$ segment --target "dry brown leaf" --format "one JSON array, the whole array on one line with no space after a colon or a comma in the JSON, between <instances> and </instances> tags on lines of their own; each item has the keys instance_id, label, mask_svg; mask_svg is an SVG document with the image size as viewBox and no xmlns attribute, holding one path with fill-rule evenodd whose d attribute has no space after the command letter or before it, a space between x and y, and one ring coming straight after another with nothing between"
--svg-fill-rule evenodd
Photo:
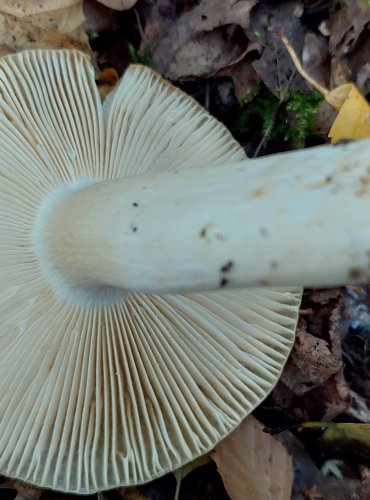
<instances>
[{"instance_id":1,"label":"dry brown leaf","mask_svg":"<svg viewBox=\"0 0 370 500\"><path fill-rule=\"evenodd\" d=\"M195 24L195 29L198 31L210 31L216 28L230 24L234 24L239 25L243 28L247 28L249 24L251 9L256 5L258 0L223 0L221 3L220 0L202 0L198 6L192 10L192 14Z\"/></svg>"},{"instance_id":2,"label":"dry brown leaf","mask_svg":"<svg viewBox=\"0 0 370 500\"><path fill-rule=\"evenodd\" d=\"M248 36L252 39L260 41L264 48L263 52L261 57L253 63L253 67L262 80L266 87L279 99L283 99L286 94L287 90L297 90L302 92L306 92L310 89L303 78L298 74L290 57L280 39L279 33L283 32L288 37L299 56L302 52L305 29L299 17L302 13L302 2L299 0L288 0L284 2L261 2L252 17L250 25L247 31Z\"/></svg>"},{"instance_id":3,"label":"dry brown leaf","mask_svg":"<svg viewBox=\"0 0 370 500\"><path fill-rule=\"evenodd\" d=\"M298 396L303 396L306 392L311 391L314 386L322 384L341 369L342 365L342 359L331 352L326 341L316 337L306 331L306 326L304 321L300 320L297 330L296 341L291 356L281 377L281 381Z\"/></svg>"},{"instance_id":4,"label":"dry brown leaf","mask_svg":"<svg viewBox=\"0 0 370 500\"><path fill-rule=\"evenodd\" d=\"M203 33L198 34L195 40L191 40L172 54L172 60L167 60L163 57L163 53L156 58L156 69L170 79L175 80L191 76L206 77L213 76L221 68L234 64L242 59L245 53L245 48L238 45L232 40L227 40L221 31L216 30L211 32ZM170 45L166 48L171 51Z\"/></svg>"},{"instance_id":5,"label":"dry brown leaf","mask_svg":"<svg viewBox=\"0 0 370 500\"><path fill-rule=\"evenodd\" d=\"M250 11L258 0L226 0L222 2L218 0L202 0L192 9L183 11L179 15L175 3L168 0L158 0L153 6L147 18L143 39L143 43L151 50L153 66L158 72L170 79L175 80L189 76L211 76L221 69L240 60L247 50L247 39L237 27L248 27Z\"/></svg>"},{"instance_id":6,"label":"dry brown leaf","mask_svg":"<svg viewBox=\"0 0 370 500\"><path fill-rule=\"evenodd\" d=\"M118 498L122 500L150 500L147 496L142 494L137 488L133 487L128 487L130 488L119 488L114 491L117 493Z\"/></svg>"},{"instance_id":7,"label":"dry brown leaf","mask_svg":"<svg viewBox=\"0 0 370 500\"><path fill-rule=\"evenodd\" d=\"M90 49L87 36L84 31L83 25L84 21L83 8L83 0L29 0L21 2L16 0L1 0L0 5L0 55L33 48L75 48L89 53Z\"/></svg>"},{"instance_id":8,"label":"dry brown leaf","mask_svg":"<svg viewBox=\"0 0 370 500\"><path fill-rule=\"evenodd\" d=\"M339 58L348 56L355 48L362 34L367 30L367 26L370 21L370 9L366 2L362 0L351 0L339 10L331 15L329 22L330 38L329 43L331 54Z\"/></svg>"},{"instance_id":9,"label":"dry brown leaf","mask_svg":"<svg viewBox=\"0 0 370 500\"><path fill-rule=\"evenodd\" d=\"M234 93L236 98L241 99L252 92L256 85L260 80L251 63L252 61L244 59L230 66L228 66L220 70L215 77L226 76L232 79L234 86ZM250 43L248 46L247 52L248 56L254 52L259 55L261 46L260 44Z\"/></svg>"},{"instance_id":10,"label":"dry brown leaf","mask_svg":"<svg viewBox=\"0 0 370 500\"><path fill-rule=\"evenodd\" d=\"M5 491L13 490L17 492L16 500L38 500L44 494L44 490L34 486L26 484L16 479L9 479L1 483L0 488L0 498L2 498ZM5 497L8 498L6 495L5 493Z\"/></svg>"},{"instance_id":11,"label":"dry brown leaf","mask_svg":"<svg viewBox=\"0 0 370 500\"><path fill-rule=\"evenodd\" d=\"M304 44L302 52L302 64L304 69L320 84L326 87L329 85L330 77L330 69L328 64L329 56L328 44L325 38L321 35L309 32L304 36Z\"/></svg>"},{"instance_id":12,"label":"dry brown leaf","mask_svg":"<svg viewBox=\"0 0 370 500\"><path fill-rule=\"evenodd\" d=\"M137 2L137 0L96 0L100 3L104 5L109 8L116 10L127 10L133 7Z\"/></svg>"},{"instance_id":13,"label":"dry brown leaf","mask_svg":"<svg viewBox=\"0 0 370 500\"><path fill-rule=\"evenodd\" d=\"M249 416L225 439L217 445L212 455L213 459L216 463L223 480L227 492L232 500L250 499L257 500L266 500L271 498L275 500L286 500L290 499L293 477L292 459L282 444L272 436L263 432L263 427L253 416Z\"/></svg>"},{"instance_id":14,"label":"dry brown leaf","mask_svg":"<svg viewBox=\"0 0 370 500\"><path fill-rule=\"evenodd\" d=\"M363 94L367 94L370 89L370 82L368 65L370 58L370 47L368 33L368 27L370 20L370 9L364 0L352 0L349 2L343 2L342 8L332 14L329 18L328 25L330 34L329 43L331 55L331 76L330 87L333 88L348 82L355 82Z\"/></svg>"}]
</instances>

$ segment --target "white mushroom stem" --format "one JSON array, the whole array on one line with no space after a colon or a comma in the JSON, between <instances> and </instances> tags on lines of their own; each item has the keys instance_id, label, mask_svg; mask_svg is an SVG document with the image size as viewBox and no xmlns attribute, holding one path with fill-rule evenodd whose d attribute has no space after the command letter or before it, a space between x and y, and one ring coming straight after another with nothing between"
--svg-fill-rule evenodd
<instances>
[{"instance_id":1,"label":"white mushroom stem","mask_svg":"<svg viewBox=\"0 0 370 500\"><path fill-rule=\"evenodd\" d=\"M111 286L130 291L157 293L197 291L228 287L296 285L318 287L370 281L370 140L365 140L335 147L326 146L225 165L126 178L98 183L58 195L41 218L41 242L53 268L72 286Z\"/></svg>"}]
</instances>

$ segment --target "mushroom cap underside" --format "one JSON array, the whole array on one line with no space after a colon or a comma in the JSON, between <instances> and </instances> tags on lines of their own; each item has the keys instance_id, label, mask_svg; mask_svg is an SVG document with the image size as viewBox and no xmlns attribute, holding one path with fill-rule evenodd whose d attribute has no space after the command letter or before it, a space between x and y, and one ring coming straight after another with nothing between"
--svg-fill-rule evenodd
<instances>
[{"instance_id":1,"label":"mushroom cap underside","mask_svg":"<svg viewBox=\"0 0 370 500\"><path fill-rule=\"evenodd\" d=\"M245 158L244 152L226 129L189 97L166 82L148 68L131 65L117 87L102 105L94 79L94 73L87 57L76 51L54 51L40 50L11 55L0 59L0 283L0 473L45 487L84 494L115 487L143 483L177 468L211 449L266 397L277 381L292 345L300 300L300 289L249 289L159 296L136 293L121 296L112 303L74 303L61 296L45 274L33 232L39 209L46 197L60 188L82 182L96 182L133 175L237 161Z\"/></svg>"}]
</instances>

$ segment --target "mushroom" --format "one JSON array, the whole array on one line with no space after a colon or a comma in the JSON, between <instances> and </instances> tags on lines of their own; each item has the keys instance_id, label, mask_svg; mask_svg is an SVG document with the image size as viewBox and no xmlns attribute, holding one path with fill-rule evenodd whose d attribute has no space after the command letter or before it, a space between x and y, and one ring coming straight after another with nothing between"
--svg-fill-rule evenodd
<instances>
[{"instance_id":1,"label":"mushroom","mask_svg":"<svg viewBox=\"0 0 370 500\"><path fill-rule=\"evenodd\" d=\"M186 293L166 276L161 291L151 262L138 271L130 253L136 237L135 253L143 251L149 259L162 247L162 228L157 226L152 243L141 239L146 230L145 212L152 213L158 224L169 215L164 198L155 191L157 171L186 171L197 165L196 177L207 163L218 164L243 160L246 156L227 130L190 98L167 83L148 68L132 66L102 106L88 58L76 51L29 51L0 59L0 273L2 286L0 304L0 473L45 487L83 494L119 486L145 482L183 465L211 449L266 397L279 377L292 345L300 300L300 289L251 289L202 292ZM141 277L136 287L129 275L125 286L112 237L121 231L131 242L121 249L130 273L155 278L157 290L141 290ZM195 237L204 242L206 254L212 249L212 224L196 230ZM235 273L229 255L217 272L220 281ZM72 212L78 196L87 194L76 220L69 220ZM95 214L95 202L90 206L90 190L100 186L103 190L96 201L99 210ZM176 217L187 209L180 197L175 203ZM182 263L180 254L173 257L188 274L188 258ZM75 238L85 240L79 253L73 248ZM120 189L116 207L110 202ZM101 242L93 241L101 230ZM103 213L110 217L106 224L102 219ZM99 245L101 256L94 260ZM122 228L115 227L122 216Z\"/></svg>"},{"instance_id":2,"label":"mushroom","mask_svg":"<svg viewBox=\"0 0 370 500\"><path fill-rule=\"evenodd\" d=\"M363 223L356 220L357 209L367 209L369 142L313 150L249 161L227 130L191 99L145 67L131 66L116 89L101 104L88 58L77 51L40 50L8 56L0 60L0 274L2 286L0 298L0 473L46 487L80 494L145 482L183 465L211 449L268 395L279 377L292 345L300 300L301 285L358 282L368 277L369 236ZM302 250L302 237L309 239Z\"/></svg>"}]
</instances>

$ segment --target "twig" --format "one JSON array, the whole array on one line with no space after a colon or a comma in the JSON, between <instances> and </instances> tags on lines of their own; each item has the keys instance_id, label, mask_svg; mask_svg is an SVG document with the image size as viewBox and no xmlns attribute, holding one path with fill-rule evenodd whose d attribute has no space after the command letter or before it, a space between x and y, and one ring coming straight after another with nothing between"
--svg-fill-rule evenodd
<instances>
[{"instance_id":1,"label":"twig","mask_svg":"<svg viewBox=\"0 0 370 500\"><path fill-rule=\"evenodd\" d=\"M289 41L286 37L284 33L280 33L280 37L290 56L297 70L302 77L308 82L326 98L330 92L326 88L322 86L307 73L304 69L297 55L294 50Z\"/></svg>"}]
</instances>

